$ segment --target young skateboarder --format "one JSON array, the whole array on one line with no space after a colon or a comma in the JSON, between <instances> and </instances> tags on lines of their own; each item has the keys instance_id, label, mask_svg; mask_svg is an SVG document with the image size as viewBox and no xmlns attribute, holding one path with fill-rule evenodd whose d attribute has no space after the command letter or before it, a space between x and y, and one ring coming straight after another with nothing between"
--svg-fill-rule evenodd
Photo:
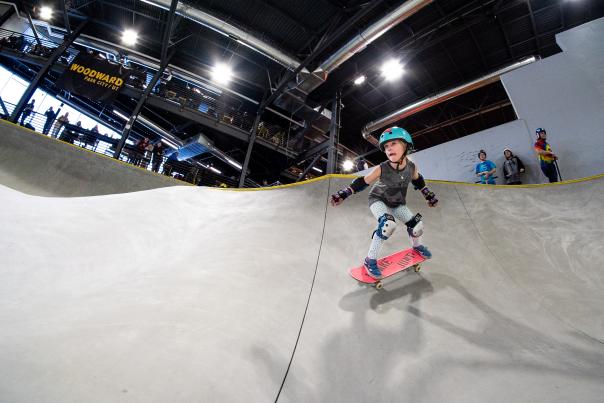
<instances>
[{"instance_id":1,"label":"young skateboarder","mask_svg":"<svg viewBox=\"0 0 604 403\"><path fill-rule=\"evenodd\" d=\"M420 190L430 207L435 207L438 201L434 193L427 188L425 182L416 165L406 157L413 146L412 138L406 130L398 127L393 127L384 131L380 137L379 146L388 158L367 175L355 179L350 186L339 191L331 196L331 203L334 207L340 204L351 195L362 191L375 182L369 193L369 207L372 213L378 221L378 225L372 236L372 242L367 257L364 262L364 267L368 275L376 279L381 278L381 271L377 264L377 258L384 241L390 237L396 228L396 219L405 224L412 243L412 247L428 260L432 256L427 247L421 244L421 236L423 232L423 225L420 214L414 215L406 205L406 194L409 183L413 184L416 190Z\"/></svg>"}]
</instances>

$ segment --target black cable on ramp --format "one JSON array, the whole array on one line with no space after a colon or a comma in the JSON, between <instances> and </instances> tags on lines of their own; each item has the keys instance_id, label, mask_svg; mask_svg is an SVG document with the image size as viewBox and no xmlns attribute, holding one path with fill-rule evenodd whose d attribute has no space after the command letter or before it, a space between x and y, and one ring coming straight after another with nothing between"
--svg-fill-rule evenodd
<instances>
[{"instance_id":1,"label":"black cable on ramp","mask_svg":"<svg viewBox=\"0 0 604 403\"><path fill-rule=\"evenodd\" d=\"M275 399L275 403L279 400L280 395L282 391L290 370L296 351L298 345L310 302L310 299L313 291L320 258L325 231L326 223L326 219L329 200L329 193L331 186L331 176L328 180L327 191L325 202L324 219L320 242L313 276L306 304L300 326L295 343L287 368Z\"/></svg>"}]
</instances>

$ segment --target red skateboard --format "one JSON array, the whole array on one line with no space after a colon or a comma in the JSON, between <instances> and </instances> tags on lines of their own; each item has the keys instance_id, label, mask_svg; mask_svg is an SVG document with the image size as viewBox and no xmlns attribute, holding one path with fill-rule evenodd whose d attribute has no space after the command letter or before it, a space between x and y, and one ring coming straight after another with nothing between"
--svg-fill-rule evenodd
<instances>
[{"instance_id":1,"label":"red skateboard","mask_svg":"<svg viewBox=\"0 0 604 403\"><path fill-rule=\"evenodd\" d=\"M362 283L370 284L377 289L382 289L382 280L399 272L412 268L415 272L419 272L421 263L426 260L420 253L411 248L409 249L403 250L386 257L378 259L377 262L378 266L382 272L382 278L378 280L371 277L366 273L364 266L357 267L349 270L349 273L353 278Z\"/></svg>"}]
</instances>

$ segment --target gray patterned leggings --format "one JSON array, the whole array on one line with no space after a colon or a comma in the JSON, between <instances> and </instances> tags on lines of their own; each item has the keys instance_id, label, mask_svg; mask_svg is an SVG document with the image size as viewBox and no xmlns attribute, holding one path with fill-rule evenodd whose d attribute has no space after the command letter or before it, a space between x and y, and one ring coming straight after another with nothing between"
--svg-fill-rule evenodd
<instances>
[{"instance_id":1,"label":"gray patterned leggings","mask_svg":"<svg viewBox=\"0 0 604 403\"><path fill-rule=\"evenodd\" d=\"M376 201L370 205L370 209L377 221L381 216L387 213L393 215L398 222L403 225L414 217L414 215L406 205L400 205L395 208L391 208L381 201ZM373 233L372 242L367 256L371 259L376 259L383 244L384 240ZM417 246L421 244L421 237L411 237L413 247Z\"/></svg>"}]
</instances>

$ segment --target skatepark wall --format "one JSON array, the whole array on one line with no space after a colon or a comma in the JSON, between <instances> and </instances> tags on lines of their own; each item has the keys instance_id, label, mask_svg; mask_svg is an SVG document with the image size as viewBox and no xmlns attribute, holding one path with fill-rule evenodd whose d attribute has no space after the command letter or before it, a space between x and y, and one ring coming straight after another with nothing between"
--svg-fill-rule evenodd
<instances>
[{"instance_id":1,"label":"skatepark wall","mask_svg":"<svg viewBox=\"0 0 604 403\"><path fill-rule=\"evenodd\" d=\"M541 174L536 157L532 149L532 139L529 134L525 121L517 120L503 125L498 126L417 152L411 155L410 159L417 163L424 178L473 183L477 180L475 173L475 167L478 162L478 152L483 148L487 153L488 159L494 162L497 166L497 184L505 184L503 173L503 164L504 160L503 151L507 147L520 158L526 167L526 171L522 179L524 183L541 183Z\"/></svg>"},{"instance_id":2,"label":"skatepark wall","mask_svg":"<svg viewBox=\"0 0 604 403\"><path fill-rule=\"evenodd\" d=\"M563 180L590 177L604 172L604 164L601 151L604 147L604 59L604 17L558 34L556 39L563 52L513 71L502 76L502 82L514 107L518 120L417 152L410 157L418 163L424 176L431 179L468 182L475 182L474 166L478 161L477 154L480 149L487 150L488 158L497 164L497 184L504 184L502 169L503 163L503 149L509 147L528 167L522 183L546 183L547 179L541 172L535 155L532 149L535 139L535 128L542 127L548 131L548 141L559 158L559 165Z\"/></svg>"},{"instance_id":3,"label":"skatepark wall","mask_svg":"<svg viewBox=\"0 0 604 403\"><path fill-rule=\"evenodd\" d=\"M113 159L48 137L5 121L0 121L0 184L31 195L46 196L90 196L130 192L188 184L162 175L153 173Z\"/></svg>"},{"instance_id":4,"label":"skatepark wall","mask_svg":"<svg viewBox=\"0 0 604 403\"><path fill-rule=\"evenodd\" d=\"M548 131L548 141L559 158L559 166L563 179L574 179L598 174L604 172L604 162L601 157L604 144L604 66L604 17L556 35L556 39L563 52L504 75L502 81L508 93L518 117L526 122L530 133L534 136L535 128L542 127Z\"/></svg>"}]
</instances>

